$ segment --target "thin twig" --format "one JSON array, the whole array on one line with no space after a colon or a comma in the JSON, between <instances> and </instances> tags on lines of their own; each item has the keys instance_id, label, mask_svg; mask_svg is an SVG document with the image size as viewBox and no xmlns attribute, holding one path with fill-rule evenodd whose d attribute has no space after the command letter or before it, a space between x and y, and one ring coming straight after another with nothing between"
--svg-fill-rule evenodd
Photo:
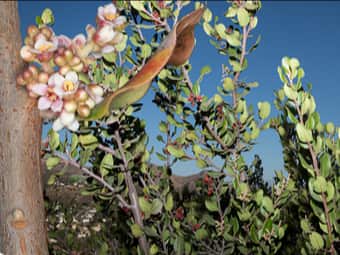
<instances>
[{"instance_id":1,"label":"thin twig","mask_svg":"<svg viewBox=\"0 0 340 255\"><path fill-rule=\"evenodd\" d=\"M74 160L70 158L66 155L62 153L56 151L52 153L55 156L59 158L66 164L68 164L78 168L79 169L85 174L95 179L96 180L113 193L114 195L124 207L131 208L131 207L124 199L120 194L115 194L115 193L118 191L114 188L101 177L95 174L87 168L80 166L81 165Z\"/></svg>"}]
</instances>

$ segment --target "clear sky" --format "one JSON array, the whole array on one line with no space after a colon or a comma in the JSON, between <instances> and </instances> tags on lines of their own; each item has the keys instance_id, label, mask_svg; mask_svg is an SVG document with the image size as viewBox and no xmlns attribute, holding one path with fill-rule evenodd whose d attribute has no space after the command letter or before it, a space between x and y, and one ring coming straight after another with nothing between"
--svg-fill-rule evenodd
<instances>
[{"instance_id":1,"label":"clear sky","mask_svg":"<svg viewBox=\"0 0 340 255\"><path fill-rule=\"evenodd\" d=\"M274 99L273 91L279 88L281 84L277 74L277 68L283 56L298 57L306 74L304 79L305 83L311 82L313 86L313 93L323 122L333 121L336 126L340 126L340 113L339 109L340 97L340 49L339 45L340 39L340 1L262 1L262 8L259 13L259 21L258 26L253 32L254 36L262 34L262 40L259 47L248 58L248 69L241 78L251 81L258 81L261 85L249 95L249 102L255 105L257 101L268 101L272 103ZM89 23L94 23L98 5L109 3L109 1L19 1L19 11L21 22L21 29L23 36L28 25L34 23L35 16L39 15L44 8L49 7L54 11L56 22L54 29L57 34L64 34L72 37L80 32L85 33L85 26ZM227 57L218 55L214 47L209 44L208 39L201 27L197 27L196 32L197 44L191 59L193 69L191 76L193 80L197 79L200 68L208 63L212 68L213 72L208 75L201 84L201 94L211 95L215 93L221 77L221 63L227 63ZM273 131L265 131L257 140L258 144L248 157L252 158L255 153L259 154L263 161L266 177L270 178L275 170L282 169L281 147L278 138ZM152 102L153 93L151 89L141 102L145 105L139 116L146 119L148 132L150 136L150 144L158 148L157 142L155 138L158 133L158 121L165 118ZM226 21L223 16L226 5L225 1L205 1L214 13ZM193 164L179 166L178 174L186 175L195 171ZM187 12L194 7L186 7ZM276 114L275 110L272 115Z\"/></svg>"}]
</instances>

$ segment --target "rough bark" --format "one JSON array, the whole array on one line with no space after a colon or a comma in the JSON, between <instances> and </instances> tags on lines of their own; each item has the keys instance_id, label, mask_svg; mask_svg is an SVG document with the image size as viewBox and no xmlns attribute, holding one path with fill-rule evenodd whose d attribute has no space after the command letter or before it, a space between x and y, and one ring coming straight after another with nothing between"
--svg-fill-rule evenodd
<instances>
[{"instance_id":1,"label":"rough bark","mask_svg":"<svg viewBox=\"0 0 340 255\"><path fill-rule=\"evenodd\" d=\"M34 100L28 98L24 89L16 86L16 75L21 71L23 64L19 57L19 52L21 45L21 39L19 27L19 19L16 1L0 1L0 107L0 230L0 253L7 255L43 255L48 254L45 224L43 195L41 181L40 161L41 121Z\"/></svg>"}]
</instances>

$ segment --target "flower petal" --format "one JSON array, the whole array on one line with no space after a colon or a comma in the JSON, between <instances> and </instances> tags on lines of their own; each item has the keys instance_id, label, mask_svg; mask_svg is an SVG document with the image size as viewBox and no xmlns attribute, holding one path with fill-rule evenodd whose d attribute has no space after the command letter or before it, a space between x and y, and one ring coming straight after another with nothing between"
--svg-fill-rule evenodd
<instances>
[{"instance_id":1,"label":"flower petal","mask_svg":"<svg viewBox=\"0 0 340 255\"><path fill-rule=\"evenodd\" d=\"M77 131L79 128L79 122L76 120L74 120L71 124L67 125L67 128L72 131Z\"/></svg>"},{"instance_id":2,"label":"flower petal","mask_svg":"<svg viewBox=\"0 0 340 255\"><path fill-rule=\"evenodd\" d=\"M51 104L51 110L54 112L61 112L63 105L63 101L60 99L58 99Z\"/></svg>"},{"instance_id":3,"label":"flower petal","mask_svg":"<svg viewBox=\"0 0 340 255\"><path fill-rule=\"evenodd\" d=\"M48 86L46 84L38 83L39 84L34 84L36 85L32 86L31 91L38 95L42 96L46 94Z\"/></svg>"},{"instance_id":4,"label":"flower petal","mask_svg":"<svg viewBox=\"0 0 340 255\"><path fill-rule=\"evenodd\" d=\"M102 53L104 54L109 53L114 51L115 49L113 46L109 45L106 46L102 48Z\"/></svg>"},{"instance_id":5,"label":"flower petal","mask_svg":"<svg viewBox=\"0 0 340 255\"><path fill-rule=\"evenodd\" d=\"M76 35L72 41L76 46L81 47L85 45L86 43L86 38L84 34L79 34L77 35Z\"/></svg>"},{"instance_id":6,"label":"flower petal","mask_svg":"<svg viewBox=\"0 0 340 255\"><path fill-rule=\"evenodd\" d=\"M53 130L57 132L57 131L61 130L64 126L61 121L60 118L57 118L53 123L53 127L52 125Z\"/></svg>"},{"instance_id":7,"label":"flower petal","mask_svg":"<svg viewBox=\"0 0 340 255\"><path fill-rule=\"evenodd\" d=\"M57 96L58 95L59 97L63 97L65 94L65 92L62 86L57 86L53 88L53 90Z\"/></svg>"},{"instance_id":8,"label":"flower petal","mask_svg":"<svg viewBox=\"0 0 340 255\"><path fill-rule=\"evenodd\" d=\"M58 47L63 47L67 48L71 45L72 41L71 40L68 36L64 35L60 35L56 37L58 43Z\"/></svg>"},{"instance_id":9,"label":"flower petal","mask_svg":"<svg viewBox=\"0 0 340 255\"><path fill-rule=\"evenodd\" d=\"M74 82L72 83L77 83L78 81L78 76L76 72L72 71L71 71L66 74L65 79Z\"/></svg>"},{"instance_id":10,"label":"flower petal","mask_svg":"<svg viewBox=\"0 0 340 255\"><path fill-rule=\"evenodd\" d=\"M116 18L113 23L115 27L118 27L124 25L127 21L125 16L120 16Z\"/></svg>"},{"instance_id":11,"label":"flower petal","mask_svg":"<svg viewBox=\"0 0 340 255\"><path fill-rule=\"evenodd\" d=\"M60 119L62 124L66 126L66 125L70 125L75 119L75 114L73 113L71 113L64 111L60 114Z\"/></svg>"},{"instance_id":12,"label":"flower petal","mask_svg":"<svg viewBox=\"0 0 340 255\"><path fill-rule=\"evenodd\" d=\"M52 103L47 97L40 97L38 103L38 109L41 110L45 110L49 109Z\"/></svg>"},{"instance_id":13,"label":"flower petal","mask_svg":"<svg viewBox=\"0 0 340 255\"><path fill-rule=\"evenodd\" d=\"M64 77L62 76L58 73L53 73L55 74L51 75L48 81L48 85L53 86L62 86L64 81Z\"/></svg>"}]
</instances>

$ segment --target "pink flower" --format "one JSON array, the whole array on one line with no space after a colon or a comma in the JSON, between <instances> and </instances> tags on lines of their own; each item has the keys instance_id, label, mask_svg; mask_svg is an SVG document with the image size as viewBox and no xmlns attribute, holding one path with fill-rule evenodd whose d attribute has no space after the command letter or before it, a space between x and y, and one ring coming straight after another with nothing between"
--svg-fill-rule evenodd
<instances>
[{"instance_id":1,"label":"pink flower","mask_svg":"<svg viewBox=\"0 0 340 255\"><path fill-rule=\"evenodd\" d=\"M52 86L54 86L56 92L63 97L74 94L77 91L79 83L77 73L73 71L68 71L65 76L63 76L58 73L53 74L49 79L48 84Z\"/></svg>"},{"instance_id":2,"label":"pink flower","mask_svg":"<svg viewBox=\"0 0 340 255\"><path fill-rule=\"evenodd\" d=\"M84 34L79 34L75 36L72 41L73 46L78 47L84 47L86 43L87 39L86 41L86 38Z\"/></svg>"},{"instance_id":3,"label":"pink flower","mask_svg":"<svg viewBox=\"0 0 340 255\"><path fill-rule=\"evenodd\" d=\"M54 112L59 112L61 111L63 106L63 102L61 98L61 95L57 93L54 86L47 84L38 83L31 87L32 92L40 96L39 100L38 101L38 109L42 111L50 109Z\"/></svg>"},{"instance_id":4,"label":"pink flower","mask_svg":"<svg viewBox=\"0 0 340 255\"><path fill-rule=\"evenodd\" d=\"M58 48L69 48L72 44L72 42L70 38L64 35L60 35L56 37L58 44Z\"/></svg>"},{"instance_id":5,"label":"pink flower","mask_svg":"<svg viewBox=\"0 0 340 255\"><path fill-rule=\"evenodd\" d=\"M115 20L118 15L117 12L117 10L114 4L111 3L104 6L100 6L98 9L97 14L98 19L104 23L103 25L106 23L110 23Z\"/></svg>"},{"instance_id":6,"label":"pink flower","mask_svg":"<svg viewBox=\"0 0 340 255\"><path fill-rule=\"evenodd\" d=\"M123 16L119 16L119 14L114 4L113 5L112 3L107 5L99 7L97 13L97 23L99 27L101 27L107 25L111 25L115 28L117 28L123 26L126 22L126 17Z\"/></svg>"},{"instance_id":7,"label":"pink flower","mask_svg":"<svg viewBox=\"0 0 340 255\"><path fill-rule=\"evenodd\" d=\"M98 45L101 47L103 47L110 43L114 38L116 34L112 26L108 25L105 25L97 30L93 37L93 41Z\"/></svg>"},{"instance_id":8,"label":"pink flower","mask_svg":"<svg viewBox=\"0 0 340 255\"><path fill-rule=\"evenodd\" d=\"M34 46L35 47L31 49L32 52L38 54L50 53L55 51L58 47L58 41L56 37L52 37L52 39L51 41L47 40L44 34L39 34L36 39Z\"/></svg>"}]
</instances>

